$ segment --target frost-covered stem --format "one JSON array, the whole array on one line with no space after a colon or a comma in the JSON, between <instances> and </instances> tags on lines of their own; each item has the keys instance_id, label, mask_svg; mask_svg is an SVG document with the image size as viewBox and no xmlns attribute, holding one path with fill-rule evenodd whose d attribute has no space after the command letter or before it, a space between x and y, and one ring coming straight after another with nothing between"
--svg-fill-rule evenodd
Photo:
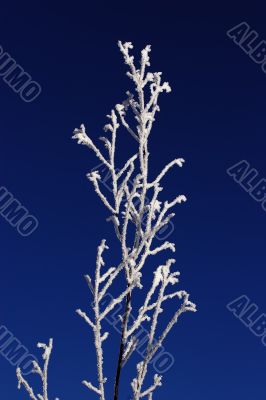
<instances>
[{"instance_id":1,"label":"frost-covered stem","mask_svg":"<svg viewBox=\"0 0 266 400\"><path fill-rule=\"evenodd\" d=\"M53 341L51 338L49 341L49 345L45 348L45 352L43 357L44 359L44 367L42 376L43 388L43 396L44 400L48 400L48 367L51 353L53 345Z\"/></svg>"},{"instance_id":2,"label":"frost-covered stem","mask_svg":"<svg viewBox=\"0 0 266 400\"><path fill-rule=\"evenodd\" d=\"M92 383L87 381L83 381L83 384L91 390L95 392L99 395L99 400L105 400L105 395L104 386L105 380L103 374L103 356L102 343L104 339L101 334L101 323L102 315L100 311L100 294L99 287L101 280L107 279L110 274L111 276L112 268L101 278L101 267L104 263L102 256L104 250L109 248L105 245L105 240L103 240L98 248L96 261L95 280L93 289L94 303L94 324L87 315L80 310L76 310L78 314L85 319L85 320L92 328L94 336L94 341L96 354L97 366L98 388L95 387ZM91 283L90 277L88 275L89 282Z\"/></svg>"},{"instance_id":3,"label":"frost-covered stem","mask_svg":"<svg viewBox=\"0 0 266 400\"><path fill-rule=\"evenodd\" d=\"M17 373L18 385L18 389L22 388L21 387L21 385L23 385L29 396L31 400L37 400L37 398L34 393L33 390L28 383L23 377L21 373L21 372L20 368L17 368Z\"/></svg>"},{"instance_id":4,"label":"frost-covered stem","mask_svg":"<svg viewBox=\"0 0 266 400\"><path fill-rule=\"evenodd\" d=\"M103 288L101 290L99 294L99 300L101 300L106 293L108 289L111 285L114 280L122 270L124 266L122 262L119 265L111 275L110 273L110 276L107 281Z\"/></svg>"},{"instance_id":5,"label":"frost-covered stem","mask_svg":"<svg viewBox=\"0 0 266 400\"><path fill-rule=\"evenodd\" d=\"M135 246L138 245L140 237L140 230L145 210L145 201L147 192L148 174L148 146L146 134L145 120L146 118L144 107L144 93L143 89L140 84L138 87L137 85L137 90L139 98L140 110L139 118L140 122L139 127L139 153L140 165L142 181L142 189L141 193L139 211L138 209L139 215L139 220L138 225L136 229L136 233Z\"/></svg>"},{"instance_id":6,"label":"frost-covered stem","mask_svg":"<svg viewBox=\"0 0 266 400\"><path fill-rule=\"evenodd\" d=\"M179 158L174 160L165 166L164 168L154 181L148 185L148 188L152 187L159 183L160 183L161 180L171 168L175 165L182 167L185 161L183 158Z\"/></svg>"},{"instance_id":7,"label":"frost-covered stem","mask_svg":"<svg viewBox=\"0 0 266 400\"><path fill-rule=\"evenodd\" d=\"M126 338L130 337L138 327L144 319L145 314L148 308L149 303L156 288L158 284L154 278L151 288L148 292L146 298L142 307L140 308L138 316L135 320L131 328L127 331L126 336Z\"/></svg>"},{"instance_id":8,"label":"frost-covered stem","mask_svg":"<svg viewBox=\"0 0 266 400\"><path fill-rule=\"evenodd\" d=\"M119 349L118 360L117 364L115 381L114 392L114 400L118 400L120 379L123 362L123 358L125 346L125 341L127 328L128 320L131 310L131 292L129 292L126 298L125 311L123 316L121 333ZM134 195L136 192L139 180L139 177L135 177L134 183L132 191L128 200L128 205L125 216L124 224L123 224L121 241L122 249L123 262L125 266L125 272L127 281L129 286L130 272L128 265L127 233L127 229L129 220L130 212L130 207L132 203Z\"/></svg>"},{"instance_id":9,"label":"frost-covered stem","mask_svg":"<svg viewBox=\"0 0 266 400\"><path fill-rule=\"evenodd\" d=\"M127 298L126 296L125 312L123 318L121 335L120 340L119 352L117 365L116 372L114 391L114 400L118 400L119 392L119 386L121 373L123 365L123 358L125 347L125 341L127 326L128 320L131 310L131 305L130 307L131 299L131 293L128 293Z\"/></svg>"},{"instance_id":10,"label":"frost-covered stem","mask_svg":"<svg viewBox=\"0 0 266 400\"><path fill-rule=\"evenodd\" d=\"M133 381L132 387L133 387L134 400L138 400L148 393L146 391L142 392L142 387L146 376L148 371L148 366L150 361L154 356L173 327L176 323L180 315L188 311L196 312L196 308L195 304L189 301L189 294L184 291L178 292L178 298L182 297L183 301L181 305L172 318L160 336L159 339L154 342L156 326L158 322L158 317L161 311L161 307L162 303L168 296L164 296L164 292L170 281L168 278L162 285L158 296L158 300L155 306L155 311L153 317L149 340L146 351L146 355L143 362L138 364L138 372L137 376ZM155 385L148 390L148 392L154 391L161 384ZM161 376L160 381L161 383Z\"/></svg>"},{"instance_id":11,"label":"frost-covered stem","mask_svg":"<svg viewBox=\"0 0 266 400\"><path fill-rule=\"evenodd\" d=\"M174 315L157 341L152 350L150 353L150 359L151 359L160 347L168 334L176 323L181 315L182 314L189 311L192 312L196 312L196 305L190 301L189 300L189 294L184 291L180 293L182 294L184 299L180 308L176 311Z\"/></svg>"},{"instance_id":12,"label":"frost-covered stem","mask_svg":"<svg viewBox=\"0 0 266 400\"><path fill-rule=\"evenodd\" d=\"M119 386L123 361L127 328L129 316L131 311L131 290L127 295L126 299L125 310L122 321L122 325L120 341L118 360L117 364L115 381L114 392L114 400L118 400L119 390ZM134 181L133 188L130 195L128 199L128 205L126 211L122 232L122 236L121 240L123 261L125 268L126 277L128 284L131 278L130 270L128 264L127 234L130 215L130 210L133 203L133 198L136 192L139 182L140 177L138 175Z\"/></svg>"},{"instance_id":13,"label":"frost-covered stem","mask_svg":"<svg viewBox=\"0 0 266 400\"><path fill-rule=\"evenodd\" d=\"M111 118L112 124L112 130L111 128L112 136L112 143L110 153L110 158L111 170L113 186L113 191L115 202L115 208L117 212L118 207L117 200L116 202L117 196L117 178L115 170L115 153L116 137L117 127L118 129L119 125L117 122L117 118L114 110L111 111L111 116L108 116Z\"/></svg>"},{"instance_id":14,"label":"frost-covered stem","mask_svg":"<svg viewBox=\"0 0 266 400\"><path fill-rule=\"evenodd\" d=\"M94 341L96 353L97 365L98 387L94 386L91 382L83 381L83 384L98 395L100 400L105 400L105 394L104 385L106 381L103 374L103 352L102 343L108 338L108 332L105 332L102 336L101 332L102 328L101 323L109 313L113 310L116 305L121 303L126 297L127 299L137 282L134 280L128 284L126 289L109 303L102 311L100 308L100 303L105 293L111 285L113 281L124 266L122 262L118 267L112 267L102 274L101 271L101 267L105 265L102 255L104 250L109 248L105 245L105 240L102 240L97 253L94 285L89 275L86 275L86 280L93 294L94 302L93 311L94 309L94 323L87 314L79 309L77 312L88 324L92 328L94 336ZM102 288L99 285L104 284Z\"/></svg>"},{"instance_id":15,"label":"frost-covered stem","mask_svg":"<svg viewBox=\"0 0 266 400\"><path fill-rule=\"evenodd\" d=\"M133 110L136 115L136 118L138 122L137 131L138 129L139 153L140 167L142 183L142 189L140 198L139 217L138 225L136 229L135 246L138 245L140 237L140 227L143 218L145 206L145 200L147 191L148 171L148 151L147 128L148 117L147 113L148 109L148 104L145 108L145 96L144 92L145 82L145 69L149 62L148 52L150 51L150 46L147 46L142 52L140 71L135 68L133 57L129 57L129 51L132 47L131 43L123 43L119 41L118 45L124 57L126 65L127 63L131 72L127 74L135 83L138 96L138 112L134 106Z\"/></svg>"},{"instance_id":16,"label":"frost-covered stem","mask_svg":"<svg viewBox=\"0 0 266 400\"><path fill-rule=\"evenodd\" d=\"M105 400L104 388L103 365L103 355L101 337L101 324L100 320L99 299L99 290L100 270L101 264L100 259L101 255L98 254L98 258L96 264L95 286L94 291L94 301L95 323L94 334L95 340L95 344L97 361L97 365L98 381L100 393L100 400ZM99 254L106 246L103 240L99 249Z\"/></svg>"},{"instance_id":17,"label":"frost-covered stem","mask_svg":"<svg viewBox=\"0 0 266 400\"><path fill-rule=\"evenodd\" d=\"M162 283L161 287L159 291L158 299L156 303L149 335L149 340L147 346L147 352L146 356L144 360L140 365L141 365L138 372L137 383L137 390L134 394L134 400L139 400L139 398L144 396L144 394L141 395L142 386L147 373L148 365L151 358L150 354L152 348L155 335L156 327L158 322L158 318L161 311L161 306L163 301L163 297L165 289L168 283L167 277L163 276L162 279ZM169 260L166 267L169 267L176 260ZM154 385L148 392L147 394L154 390L158 386ZM156 281L154 279L155 283L156 285ZM153 290L154 284L152 288Z\"/></svg>"},{"instance_id":18,"label":"frost-covered stem","mask_svg":"<svg viewBox=\"0 0 266 400\"><path fill-rule=\"evenodd\" d=\"M37 347L43 349L42 357L44 361L43 370L36 361L33 361L33 368L32 372L37 374L41 377L42 385L42 395L40 394L35 395L33 390L25 378L22 376L20 368L17 368L17 372L18 386L19 390L23 385L31 400L48 400L48 370L49 362L53 346L53 341L51 338L48 345L41 343L37 343ZM59 400L57 397L55 400Z\"/></svg>"}]
</instances>

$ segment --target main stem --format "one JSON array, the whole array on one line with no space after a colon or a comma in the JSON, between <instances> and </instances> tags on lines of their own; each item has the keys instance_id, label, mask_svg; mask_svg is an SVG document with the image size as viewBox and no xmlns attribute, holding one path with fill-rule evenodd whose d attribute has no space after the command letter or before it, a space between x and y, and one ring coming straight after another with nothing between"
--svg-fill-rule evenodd
<instances>
[{"instance_id":1,"label":"main stem","mask_svg":"<svg viewBox=\"0 0 266 400\"><path fill-rule=\"evenodd\" d=\"M140 216L139 225L135 236L134 247L139 245L139 233L145 207L145 197L147 189L148 162L148 154L147 139L143 142L141 138L145 136L145 125L141 121L141 133L139 137L140 138L139 151L140 167L143 179L143 186L141 198L140 211ZM131 293L130 291L126 298L125 312L123 318L122 327L118 360L116 374L114 390L114 400L118 400L119 392L119 386L121 374L123 363L123 358L125 343L125 337L129 315L131 310ZM144 113L144 94L142 88L138 88L139 97L139 101L141 106L141 115L145 114Z\"/></svg>"},{"instance_id":2,"label":"main stem","mask_svg":"<svg viewBox=\"0 0 266 400\"><path fill-rule=\"evenodd\" d=\"M129 293L126 298L125 311L123 318L122 328L121 332L120 343L118 360L116 374L114 390L114 400L118 400L119 390L120 377L121 375L123 361L123 357L125 344L124 339L125 337L128 318L130 311L131 293Z\"/></svg>"}]
</instances>

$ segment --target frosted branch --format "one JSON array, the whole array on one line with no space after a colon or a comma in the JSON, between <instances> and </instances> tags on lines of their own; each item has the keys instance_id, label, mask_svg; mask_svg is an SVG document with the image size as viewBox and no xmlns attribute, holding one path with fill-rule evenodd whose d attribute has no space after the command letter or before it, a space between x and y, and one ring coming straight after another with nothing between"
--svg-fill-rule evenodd
<instances>
[{"instance_id":1,"label":"frosted branch","mask_svg":"<svg viewBox=\"0 0 266 400\"><path fill-rule=\"evenodd\" d=\"M48 345L42 343L38 343L36 347L43 349L42 357L44 361L43 370L36 361L33 361L33 370L32 372L37 374L41 377L42 385L42 394L37 394L37 397L34 393L34 391L26 379L22 376L20 368L17 368L18 390L23 386L31 399L34 400L48 400L48 367L51 354L53 346L53 341L51 338ZM57 397L55 400L59 400Z\"/></svg>"},{"instance_id":2,"label":"frosted branch","mask_svg":"<svg viewBox=\"0 0 266 400\"><path fill-rule=\"evenodd\" d=\"M160 183L161 180L172 167L176 165L180 167L182 167L185 161L183 158L179 158L174 160L173 161L166 165L159 175L157 177L152 183L148 184L148 187L152 187L157 184Z\"/></svg>"},{"instance_id":3,"label":"frosted branch","mask_svg":"<svg viewBox=\"0 0 266 400\"><path fill-rule=\"evenodd\" d=\"M163 384L161 383L162 377L156 374L154 376L154 384L147 389L141 393L140 394L140 398L146 397L147 396L152 395L152 394L156 389L156 388L161 386Z\"/></svg>"},{"instance_id":4,"label":"frosted branch","mask_svg":"<svg viewBox=\"0 0 266 400\"><path fill-rule=\"evenodd\" d=\"M93 329L95 329L95 326L85 312L84 312L79 309L76 310L76 311L79 316L84 319L87 324Z\"/></svg>"},{"instance_id":5,"label":"frosted branch","mask_svg":"<svg viewBox=\"0 0 266 400\"><path fill-rule=\"evenodd\" d=\"M81 382L89 389L93 391L99 395L100 396L101 396L101 392L100 389L99 389L93 385L89 382L84 380L84 381Z\"/></svg>"},{"instance_id":6,"label":"frosted branch","mask_svg":"<svg viewBox=\"0 0 266 400\"><path fill-rule=\"evenodd\" d=\"M162 251L169 249L173 252L175 252L175 244L173 243L171 243L167 241L163 243L163 244L152 250L149 250L149 254L151 255L155 255Z\"/></svg>"},{"instance_id":7,"label":"frosted branch","mask_svg":"<svg viewBox=\"0 0 266 400\"><path fill-rule=\"evenodd\" d=\"M96 171L92 172L87 174L87 178L91 181L94 187L95 191L98 195L102 201L103 203L109 210L112 214L116 214L117 212L117 210L113 208L110 204L107 199L101 191L99 186L98 182L101 178L100 174Z\"/></svg>"},{"instance_id":8,"label":"frosted branch","mask_svg":"<svg viewBox=\"0 0 266 400\"><path fill-rule=\"evenodd\" d=\"M79 127L81 128L77 128L74 130L72 138L77 140L79 145L80 144L81 144L86 146L93 150L95 154L100 160L103 164L104 163L110 170L111 166L109 163L102 154L100 150L96 147L92 140L88 137L85 130L85 126L83 124Z\"/></svg>"}]
</instances>

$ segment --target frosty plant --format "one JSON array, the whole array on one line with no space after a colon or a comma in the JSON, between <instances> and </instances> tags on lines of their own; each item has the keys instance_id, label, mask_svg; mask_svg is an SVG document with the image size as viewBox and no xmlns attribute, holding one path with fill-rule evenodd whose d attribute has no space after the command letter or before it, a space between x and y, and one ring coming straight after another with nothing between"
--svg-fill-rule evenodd
<instances>
[{"instance_id":1,"label":"frosty plant","mask_svg":"<svg viewBox=\"0 0 266 400\"><path fill-rule=\"evenodd\" d=\"M184 159L177 158L165 166L155 179L149 178L149 158L148 143L156 114L159 110L158 101L160 93L172 91L169 84L162 81L161 73L146 72L146 68L150 66L150 46L146 46L141 52L140 67L135 66L134 58L130 53L133 47L130 42L117 42L128 69L127 76L132 80L135 87L135 93L127 92L127 99L121 104L117 104L107 117L110 122L103 127L107 135L99 138L104 143L105 151L101 150L87 134L84 125L74 131L73 138L93 151L110 172L112 180L112 195L104 195L99 171L94 171L86 175L110 215L106 218L113 223L115 233L121 247L121 259L116 266L106 269L102 253L108 249L106 241L102 240L97 250L96 265L94 277L87 275L85 277L93 297L92 310L87 313L78 308L77 312L92 329L97 362L97 379L84 380L83 384L97 395L99 400L106 400L105 389L107 384L114 384L113 400L118 400L121 371L136 349L138 343L137 336L142 324L146 324L149 333L146 344L145 356L136 366L136 372L131 383L133 400L145 399L152 400L155 390L162 385L162 376L155 374L149 387L146 382L150 362L181 315L188 311L196 311L196 306L189 299L187 291L170 289L178 284L179 272L172 271L172 267L175 262L173 258L168 259L154 270L150 287L144 288L142 282L142 271L148 259L166 250L175 252L175 244L168 241L156 245L156 233L174 217L172 208L187 200L184 195L179 195L170 201L159 201L162 189L161 182L168 171L175 166L182 167ZM104 358L104 342L110 340L109 333L104 329L105 317L123 302L125 309L121 319L121 334L115 377L105 375L103 362ZM116 165L117 135L119 126L123 128L137 141L132 141L132 147L138 144L137 152L130 157L122 167ZM112 290L112 285L117 278L122 279L122 292L113 298L109 304L102 306L104 296ZM167 300L174 300L173 316L164 327L159 319ZM36 370L43 378L44 394L36 398L47 400L47 374L35 366ZM145 290L142 306L137 308L134 300L140 289ZM19 385L24 385L31 398L35 399L31 389L18 372ZM129 123L130 113L134 114L135 124ZM130 317L132 312L137 317L132 321Z\"/></svg>"}]
</instances>

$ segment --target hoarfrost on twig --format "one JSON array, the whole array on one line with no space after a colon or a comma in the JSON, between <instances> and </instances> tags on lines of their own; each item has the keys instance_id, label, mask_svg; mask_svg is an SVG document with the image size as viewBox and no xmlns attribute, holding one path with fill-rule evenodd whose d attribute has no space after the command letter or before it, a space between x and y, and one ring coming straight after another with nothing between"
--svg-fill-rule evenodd
<instances>
[{"instance_id":1,"label":"hoarfrost on twig","mask_svg":"<svg viewBox=\"0 0 266 400\"><path fill-rule=\"evenodd\" d=\"M44 343L38 343L36 347L43 349L42 357L44 361L44 365L42 369L37 362L33 360L33 368L32 373L36 373L41 377L42 385L42 394L34 395L34 391L26 379L22 375L20 368L17 368L18 390L23 386L32 400L49 400L48 397L48 367L53 346L53 340L50 338L48 346ZM59 400L57 397L55 400Z\"/></svg>"}]
</instances>

